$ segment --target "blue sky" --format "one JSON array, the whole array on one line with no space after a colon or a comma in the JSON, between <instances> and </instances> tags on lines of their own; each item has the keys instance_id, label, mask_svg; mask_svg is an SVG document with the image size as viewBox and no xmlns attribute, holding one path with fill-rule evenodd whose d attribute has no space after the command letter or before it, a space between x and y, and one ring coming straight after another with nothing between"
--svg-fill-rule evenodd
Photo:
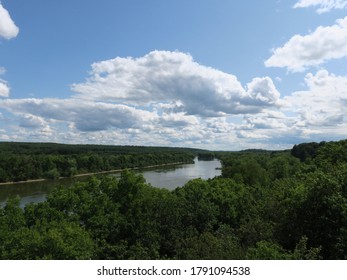
<instances>
[{"instance_id":1,"label":"blue sky","mask_svg":"<svg viewBox=\"0 0 347 280\"><path fill-rule=\"evenodd\" d=\"M0 8L0 141L32 141L129 145L180 146L197 147L216 150L236 150L248 148L283 149L302 142L345 139L347 132L347 0L295 0L291 1L169 0L76 0L72 1L22 0L2 0Z\"/></svg>"}]
</instances>

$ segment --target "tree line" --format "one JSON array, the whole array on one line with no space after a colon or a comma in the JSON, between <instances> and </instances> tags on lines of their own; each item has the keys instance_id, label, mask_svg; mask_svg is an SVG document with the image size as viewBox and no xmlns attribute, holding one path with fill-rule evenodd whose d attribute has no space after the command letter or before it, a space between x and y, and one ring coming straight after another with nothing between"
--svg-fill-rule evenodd
<instances>
[{"instance_id":1,"label":"tree line","mask_svg":"<svg viewBox=\"0 0 347 280\"><path fill-rule=\"evenodd\" d=\"M47 179L56 179L60 177L70 177L79 174L112 170L164 164L179 162L186 163L191 163L197 152L193 149L168 148L158 147L109 146L97 145L73 145L46 143L13 143L5 142L0 144L0 182L24 181L26 180L46 178Z\"/></svg>"}]
</instances>

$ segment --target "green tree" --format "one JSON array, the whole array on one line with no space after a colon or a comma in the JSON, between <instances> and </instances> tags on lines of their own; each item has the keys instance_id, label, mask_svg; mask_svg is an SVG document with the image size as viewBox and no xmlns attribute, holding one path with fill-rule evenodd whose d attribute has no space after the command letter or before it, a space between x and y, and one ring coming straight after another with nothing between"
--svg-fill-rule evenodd
<instances>
[{"instance_id":1,"label":"green tree","mask_svg":"<svg viewBox=\"0 0 347 280\"><path fill-rule=\"evenodd\" d=\"M79 259L89 259L93 257L94 251L94 243L85 230L76 224L67 222L54 222L50 223L37 223L34 227L30 228L25 227L14 232L13 236L6 241L4 246L5 248L4 259L50 259L61 260L66 259L70 260Z\"/></svg>"},{"instance_id":2,"label":"green tree","mask_svg":"<svg viewBox=\"0 0 347 280\"><path fill-rule=\"evenodd\" d=\"M246 255L246 258L252 260L288 260L292 258L291 254L289 253L285 250L279 245L275 243L268 241L259 241L254 248L249 248Z\"/></svg>"}]
</instances>

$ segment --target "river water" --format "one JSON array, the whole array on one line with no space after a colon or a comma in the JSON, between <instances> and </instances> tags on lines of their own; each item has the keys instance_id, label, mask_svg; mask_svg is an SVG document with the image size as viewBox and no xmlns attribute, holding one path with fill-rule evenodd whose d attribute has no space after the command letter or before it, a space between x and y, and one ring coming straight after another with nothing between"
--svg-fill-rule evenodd
<instances>
[{"instance_id":1,"label":"river water","mask_svg":"<svg viewBox=\"0 0 347 280\"><path fill-rule=\"evenodd\" d=\"M186 164L149 169L135 171L142 174L148 183L155 187L166 188L171 190L182 186L190 180L198 178L207 179L221 175L221 164L219 160L204 161L200 161L196 158L193 164ZM18 196L21 198L20 204L22 208L28 203L32 202L37 203L45 200L47 195L55 188L63 186L69 186L75 182L80 181L87 180L89 177L80 177L76 178L69 178L58 180L27 183L4 185L0 186L0 206L5 206L7 199ZM119 176L121 173L115 173L114 176Z\"/></svg>"}]
</instances>

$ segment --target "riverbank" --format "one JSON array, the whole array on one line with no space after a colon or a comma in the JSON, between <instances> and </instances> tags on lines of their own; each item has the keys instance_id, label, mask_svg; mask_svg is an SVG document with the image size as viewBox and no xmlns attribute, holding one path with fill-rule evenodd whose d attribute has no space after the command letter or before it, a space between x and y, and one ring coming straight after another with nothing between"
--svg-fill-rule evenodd
<instances>
[{"instance_id":1,"label":"riverbank","mask_svg":"<svg viewBox=\"0 0 347 280\"><path fill-rule=\"evenodd\" d=\"M128 168L120 169L107 170L107 171L92 172L79 174L69 177L58 177L60 178L56 180L59 180L69 178L74 178L104 174L115 173L119 173L125 170L137 170L154 168L158 167L171 166L183 164L186 162L173 162L175 163L171 163L154 165L139 167ZM30 183L41 182L48 181L52 181L52 179L49 179L41 178L39 179L34 179L21 181L11 182L4 182L0 183L0 186L9 185L14 185Z\"/></svg>"}]
</instances>

